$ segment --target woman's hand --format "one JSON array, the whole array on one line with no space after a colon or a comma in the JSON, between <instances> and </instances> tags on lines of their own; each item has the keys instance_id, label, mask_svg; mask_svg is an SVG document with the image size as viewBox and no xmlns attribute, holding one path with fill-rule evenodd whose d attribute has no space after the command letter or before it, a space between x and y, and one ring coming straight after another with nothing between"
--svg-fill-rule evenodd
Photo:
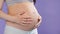
<instances>
[{"instance_id":1,"label":"woman's hand","mask_svg":"<svg viewBox=\"0 0 60 34\"><path fill-rule=\"evenodd\" d=\"M33 18L29 16L28 17L26 16L21 16L17 18L21 19L20 20L20 24L27 27L27 26L31 26L31 25L33 22Z\"/></svg>"}]
</instances>

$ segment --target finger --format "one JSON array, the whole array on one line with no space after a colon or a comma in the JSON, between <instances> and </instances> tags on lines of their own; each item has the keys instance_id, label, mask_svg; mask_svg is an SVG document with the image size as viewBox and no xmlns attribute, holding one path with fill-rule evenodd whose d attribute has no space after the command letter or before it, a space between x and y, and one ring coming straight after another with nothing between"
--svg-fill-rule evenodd
<instances>
[{"instance_id":1,"label":"finger","mask_svg":"<svg viewBox=\"0 0 60 34\"><path fill-rule=\"evenodd\" d=\"M26 19L22 21L26 22L33 22L33 20L32 20L31 20Z\"/></svg>"},{"instance_id":2,"label":"finger","mask_svg":"<svg viewBox=\"0 0 60 34\"><path fill-rule=\"evenodd\" d=\"M23 26L29 26L31 24L23 22L20 24Z\"/></svg>"},{"instance_id":3,"label":"finger","mask_svg":"<svg viewBox=\"0 0 60 34\"><path fill-rule=\"evenodd\" d=\"M22 19L22 21L24 21L26 23L32 23L34 21L31 19Z\"/></svg>"}]
</instances>

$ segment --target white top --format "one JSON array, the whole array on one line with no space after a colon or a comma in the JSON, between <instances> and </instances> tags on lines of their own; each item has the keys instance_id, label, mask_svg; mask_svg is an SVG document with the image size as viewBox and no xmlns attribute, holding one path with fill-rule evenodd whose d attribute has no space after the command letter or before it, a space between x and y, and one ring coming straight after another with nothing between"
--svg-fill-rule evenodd
<instances>
[{"instance_id":1,"label":"white top","mask_svg":"<svg viewBox=\"0 0 60 34\"><path fill-rule=\"evenodd\" d=\"M7 5L13 5L15 3L27 2L27 1L32 2L34 1L32 0L6 0Z\"/></svg>"},{"instance_id":2,"label":"white top","mask_svg":"<svg viewBox=\"0 0 60 34\"><path fill-rule=\"evenodd\" d=\"M35 29L31 31L26 31L15 28L11 26L6 25L4 34L38 34L37 29Z\"/></svg>"}]
</instances>

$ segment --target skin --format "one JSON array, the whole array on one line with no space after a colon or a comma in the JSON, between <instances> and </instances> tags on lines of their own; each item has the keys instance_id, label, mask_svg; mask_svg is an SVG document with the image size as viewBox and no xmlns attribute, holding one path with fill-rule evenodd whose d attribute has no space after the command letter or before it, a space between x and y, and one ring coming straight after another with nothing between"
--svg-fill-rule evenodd
<instances>
[{"instance_id":1,"label":"skin","mask_svg":"<svg viewBox=\"0 0 60 34\"><path fill-rule=\"evenodd\" d=\"M2 7L4 0L0 0L0 18L1 18L6 20L6 24L10 26L14 27L18 29L23 29L21 30L29 31L38 27L41 22L42 19L35 7L33 3L34 2L27 2L19 3L12 5L8 6L8 14L6 14L2 11Z\"/></svg>"}]
</instances>

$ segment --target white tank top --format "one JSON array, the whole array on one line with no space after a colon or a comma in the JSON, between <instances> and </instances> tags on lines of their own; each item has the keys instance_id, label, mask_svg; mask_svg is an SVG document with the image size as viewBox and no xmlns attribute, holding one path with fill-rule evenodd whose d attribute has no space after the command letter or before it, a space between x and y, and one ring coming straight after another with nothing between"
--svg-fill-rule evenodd
<instances>
[{"instance_id":1,"label":"white tank top","mask_svg":"<svg viewBox=\"0 0 60 34\"><path fill-rule=\"evenodd\" d=\"M27 1L32 2L34 1L32 0L6 0L7 5L13 5L15 3L27 2Z\"/></svg>"}]
</instances>

